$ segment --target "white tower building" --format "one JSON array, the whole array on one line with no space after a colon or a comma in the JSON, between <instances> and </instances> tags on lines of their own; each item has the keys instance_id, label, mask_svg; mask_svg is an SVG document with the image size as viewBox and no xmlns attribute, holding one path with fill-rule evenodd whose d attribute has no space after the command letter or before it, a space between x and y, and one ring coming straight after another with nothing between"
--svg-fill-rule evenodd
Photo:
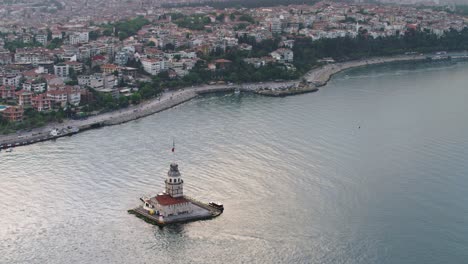
<instances>
[{"instance_id":1,"label":"white tower building","mask_svg":"<svg viewBox=\"0 0 468 264\"><path fill-rule=\"evenodd\" d=\"M165 181L165 192L169 195L174 198L181 197L183 197L183 181L180 173L178 169L178 165L176 163L172 163L170 166L170 170L169 170L167 179Z\"/></svg>"}]
</instances>

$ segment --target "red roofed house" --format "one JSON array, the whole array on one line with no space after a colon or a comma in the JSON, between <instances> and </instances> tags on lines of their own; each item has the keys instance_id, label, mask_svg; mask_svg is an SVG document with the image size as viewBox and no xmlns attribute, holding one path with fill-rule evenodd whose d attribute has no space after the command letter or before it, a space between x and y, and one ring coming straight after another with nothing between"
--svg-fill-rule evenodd
<instances>
[{"instance_id":1,"label":"red roofed house","mask_svg":"<svg viewBox=\"0 0 468 264\"><path fill-rule=\"evenodd\" d=\"M417 30L418 25L416 24L407 24L407 29L413 30Z\"/></svg>"},{"instance_id":2,"label":"red roofed house","mask_svg":"<svg viewBox=\"0 0 468 264\"><path fill-rule=\"evenodd\" d=\"M92 64L93 68L95 66L99 66L105 64L107 61L106 57L105 57L102 55L96 55L92 57Z\"/></svg>"},{"instance_id":3,"label":"red roofed house","mask_svg":"<svg viewBox=\"0 0 468 264\"><path fill-rule=\"evenodd\" d=\"M52 101L54 105L59 105L60 107L64 107L66 104L68 99L67 92L66 90L55 90L53 91L48 91L47 93L47 97Z\"/></svg>"},{"instance_id":4,"label":"red roofed house","mask_svg":"<svg viewBox=\"0 0 468 264\"><path fill-rule=\"evenodd\" d=\"M0 98L5 99L16 98L15 89L15 87L14 86L6 85L2 85L4 86L0 86Z\"/></svg>"},{"instance_id":5,"label":"red roofed house","mask_svg":"<svg viewBox=\"0 0 468 264\"><path fill-rule=\"evenodd\" d=\"M33 93L25 90L21 90L17 92L16 93L18 100L18 104L22 106L27 107L31 106L31 102L32 96Z\"/></svg>"},{"instance_id":6,"label":"red roofed house","mask_svg":"<svg viewBox=\"0 0 468 264\"><path fill-rule=\"evenodd\" d=\"M218 59L214 61L214 62L216 66L216 68L220 69L224 69L228 67L230 64L231 66L232 61L224 59Z\"/></svg>"},{"instance_id":7,"label":"red roofed house","mask_svg":"<svg viewBox=\"0 0 468 264\"><path fill-rule=\"evenodd\" d=\"M22 106L11 106L0 112L3 118L7 119L7 120L15 122L24 120L23 119L23 115L24 111Z\"/></svg>"},{"instance_id":8,"label":"red roofed house","mask_svg":"<svg viewBox=\"0 0 468 264\"><path fill-rule=\"evenodd\" d=\"M49 99L46 94L39 94L38 96L32 97L31 102L34 109L39 112L46 111L50 110L52 105L50 97Z\"/></svg>"},{"instance_id":9,"label":"red roofed house","mask_svg":"<svg viewBox=\"0 0 468 264\"><path fill-rule=\"evenodd\" d=\"M73 69L75 73L81 73L83 70L83 64L79 62L73 61L68 61L64 63L68 65L70 69Z\"/></svg>"},{"instance_id":10,"label":"red roofed house","mask_svg":"<svg viewBox=\"0 0 468 264\"><path fill-rule=\"evenodd\" d=\"M118 66L114 64L103 64L102 66L101 64L101 69L103 73L110 74L115 73L113 72L118 71Z\"/></svg>"}]
</instances>

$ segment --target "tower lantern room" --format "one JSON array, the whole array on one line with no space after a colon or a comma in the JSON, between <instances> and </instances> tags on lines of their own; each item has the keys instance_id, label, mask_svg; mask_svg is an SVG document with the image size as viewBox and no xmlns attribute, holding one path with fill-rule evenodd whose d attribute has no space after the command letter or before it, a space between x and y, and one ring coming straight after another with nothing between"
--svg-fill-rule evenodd
<instances>
[{"instance_id":1,"label":"tower lantern room","mask_svg":"<svg viewBox=\"0 0 468 264\"><path fill-rule=\"evenodd\" d=\"M174 163L171 163L170 168L167 179L165 181L165 192L170 195L170 196L175 198L179 197L183 197L183 181L180 173L178 169L178 164Z\"/></svg>"}]
</instances>

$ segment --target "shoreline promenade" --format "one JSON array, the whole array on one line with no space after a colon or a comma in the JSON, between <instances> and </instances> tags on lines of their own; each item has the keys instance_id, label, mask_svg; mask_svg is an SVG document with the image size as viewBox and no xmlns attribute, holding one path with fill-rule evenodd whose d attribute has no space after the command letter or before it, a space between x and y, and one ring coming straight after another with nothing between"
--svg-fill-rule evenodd
<instances>
[{"instance_id":1,"label":"shoreline promenade","mask_svg":"<svg viewBox=\"0 0 468 264\"><path fill-rule=\"evenodd\" d=\"M278 82L250 83L246 83L238 85L204 85L193 87L189 87L161 94L161 96L126 108L93 116L80 120L76 120L68 119L61 123L51 123L45 126L34 129L28 132L13 133L0 136L0 144L5 148L9 143L12 146L25 143L29 144L54 138L46 138L51 130L56 129L62 130L68 127L78 128L80 132L90 129L100 127L120 124L134 120L163 111L176 106L192 99L201 94L216 92L225 92L237 89L248 92L255 92L263 88L276 89L286 86L295 85L299 83L299 79L294 81ZM347 69L369 65L401 61L413 61L426 59L420 55L405 56L384 57L330 64L313 69L302 77L316 87L324 86L330 79L335 74Z\"/></svg>"}]
</instances>

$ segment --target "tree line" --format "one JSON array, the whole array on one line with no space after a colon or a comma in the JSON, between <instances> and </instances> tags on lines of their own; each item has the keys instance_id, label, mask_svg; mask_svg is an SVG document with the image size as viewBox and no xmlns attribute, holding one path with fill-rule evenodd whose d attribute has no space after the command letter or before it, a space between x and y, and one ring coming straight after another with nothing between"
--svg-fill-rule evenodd
<instances>
[{"instance_id":1,"label":"tree line","mask_svg":"<svg viewBox=\"0 0 468 264\"><path fill-rule=\"evenodd\" d=\"M298 36L294 38L295 41L293 50L294 54L294 65L303 73L309 70L312 66L317 65L318 60L325 57L331 57L338 61L342 61L365 58L375 56L387 56L412 52L425 53L439 51L468 50L468 27L460 31L452 30L439 37L427 31L412 30L406 31L403 36L393 36L372 38L364 32L359 34L356 38L344 37L329 39L321 39L313 41L309 38Z\"/></svg>"}]
</instances>

